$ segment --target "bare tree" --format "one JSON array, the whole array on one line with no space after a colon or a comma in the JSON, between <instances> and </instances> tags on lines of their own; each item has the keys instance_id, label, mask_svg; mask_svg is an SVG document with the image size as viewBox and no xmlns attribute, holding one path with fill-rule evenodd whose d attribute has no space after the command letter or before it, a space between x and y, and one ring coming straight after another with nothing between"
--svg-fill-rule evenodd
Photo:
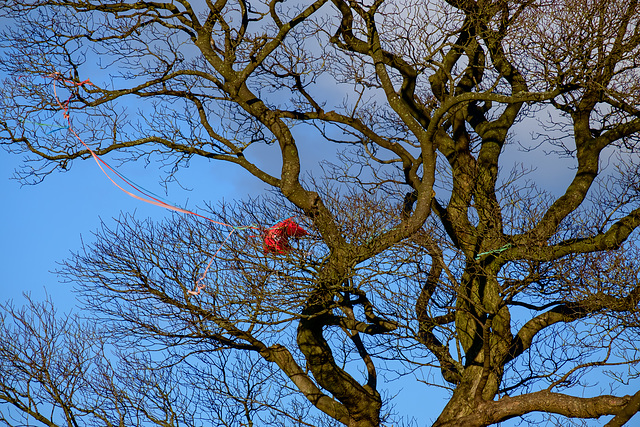
<instances>
[{"instance_id":1,"label":"bare tree","mask_svg":"<svg viewBox=\"0 0 640 427\"><path fill-rule=\"evenodd\" d=\"M483 426L536 413L579 420L614 415L610 425L623 425L638 409L638 397L615 394L615 383L638 377L639 282L636 228L640 225L637 143L640 135L640 11L637 0L574 0L280 1L140 1L6 0L0 13L4 21L1 67L4 72L0 141L8 150L29 156L18 176L31 183L92 155L70 128L99 156L116 155L120 161L160 161L170 179L191 160L204 159L234 163L275 190L269 198L208 210L214 220L254 230L225 229L194 217L179 217L158 225L125 216L113 227L104 224L93 242L69 261L61 272L77 286L87 306L102 322L99 336L142 372L136 387L149 386L158 398L138 407L117 387L71 371L63 378L82 378L108 405L75 404L67 389L46 388L48 401L68 419L91 417L97 425L112 425L126 406L144 422L173 425L173 418L203 417L225 423L341 424L372 427L387 422L378 376L386 366L401 374L438 372L452 396L434 426ZM569 184L554 194L528 178L527 165L543 168L551 157L566 158L573 171ZM310 234L280 251L264 251L264 233L281 218L292 218ZM320 150L343 152L317 176L305 175L299 152L301 140L312 140ZM29 403L29 390L2 393L2 399L27 415L45 422ZM171 369L188 369L197 359L216 373L175 375ZM201 399L237 402L238 413L202 406ZM593 394L587 374L608 373L613 379ZM534 140L516 132L518 125L535 122ZM255 150L266 145L273 158L265 163ZM172 398L170 381L179 381L180 398ZM7 347L2 364L19 350ZM135 115L126 109L134 101L141 107ZM205 286L197 296L189 292L199 283ZM213 262L204 280L199 282L210 258ZM43 370L35 364L26 370L34 375ZM15 374L6 381L26 382Z\"/></svg>"},{"instance_id":2,"label":"bare tree","mask_svg":"<svg viewBox=\"0 0 640 427\"><path fill-rule=\"evenodd\" d=\"M177 353L158 345L148 345L141 352L141 346L110 345L107 339L111 334L76 316L58 316L50 300L39 304L28 298L28 304L20 309L8 304L2 305L0 336L2 343L0 347L0 397L3 403L0 419L7 426L31 425L35 421L47 426L71 426L88 425L111 426L146 425L163 426L195 426L204 424L217 426L256 425L312 425L302 420L313 420L313 415L308 415L310 404L294 406L289 387L274 390L268 385L279 375L259 356L245 356L194 349L189 353ZM241 371L248 375L229 375Z\"/></svg>"}]
</instances>

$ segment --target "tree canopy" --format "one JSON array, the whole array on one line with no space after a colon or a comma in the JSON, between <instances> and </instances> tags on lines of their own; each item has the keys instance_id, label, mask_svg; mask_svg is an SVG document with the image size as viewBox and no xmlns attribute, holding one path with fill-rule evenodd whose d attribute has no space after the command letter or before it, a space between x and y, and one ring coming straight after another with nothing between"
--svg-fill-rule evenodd
<instances>
[{"instance_id":1,"label":"tree canopy","mask_svg":"<svg viewBox=\"0 0 640 427\"><path fill-rule=\"evenodd\" d=\"M152 162L165 169L166 180L179 179L180 170L197 161L231 162L274 190L260 199L202 207L203 217L178 214L160 223L124 214L115 224L102 223L94 238L66 262L59 273L74 284L93 320L57 315L51 304L33 302L21 309L6 303L0 335L0 419L14 426L33 419L45 425L347 425L351 427L409 424L411 414L395 414L380 377L447 388L451 396L441 413L434 416L434 426L485 426L539 414L564 424L610 415L609 425L623 425L640 409L640 396L617 393L616 386L638 379L640 293L637 228L640 224L640 8L637 0L445 0L187 1L5 0L1 10L0 69L4 74L0 112L0 144L27 159L16 175L31 184L94 155L123 162ZM564 160L570 179L546 189L535 178L556 157ZM265 240L285 218L301 228L274 250L267 250ZM301 157L301 144L312 144L316 158ZM321 169L308 169L322 159Z\"/></svg>"}]
</instances>

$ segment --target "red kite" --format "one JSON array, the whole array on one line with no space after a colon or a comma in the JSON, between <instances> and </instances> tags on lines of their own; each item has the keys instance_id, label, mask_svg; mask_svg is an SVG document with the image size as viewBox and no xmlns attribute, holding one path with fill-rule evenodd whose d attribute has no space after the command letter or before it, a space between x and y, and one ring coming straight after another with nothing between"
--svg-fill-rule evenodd
<instances>
[{"instance_id":1,"label":"red kite","mask_svg":"<svg viewBox=\"0 0 640 427\"><path fill-rule=\"evenodd\" d=\"M290 251L291 247L289 243L289 237L298 238L309 234L308 232L290 219L287 219L276 224L265 231L263 249L265 254L271 253L284 254Z\"/></svg>"}]
</instances>

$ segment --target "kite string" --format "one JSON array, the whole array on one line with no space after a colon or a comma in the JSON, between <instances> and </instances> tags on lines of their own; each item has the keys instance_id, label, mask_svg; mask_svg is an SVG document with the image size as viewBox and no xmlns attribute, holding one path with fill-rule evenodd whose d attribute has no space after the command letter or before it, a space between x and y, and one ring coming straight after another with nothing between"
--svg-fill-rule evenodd
<instances>
[{"instance_id":1,"label":"kite string","mask_svg":"<svg viewBox=\"0 0 640 427\"><path fill-rule=\"evenodd\" d=\"M69 110L69 104L73 96L73 93L63 104L60 100L57 93L56 81L62 81L80 87L86 84L93 85L88 79L78 83L71 80L64 79L59 72L49 75L53 80L54 95L57 103L63 113L63 117L67 120L68 124L67 128L76 138L89 152L98 166L106 177L118 188L128 195L144 202L171 210L190 215L193 215L219 225L230 227L231 231L209 261L202 275L196 280L196 291L186 291L191 295L199 295L201 291L205 286L203 282L213 261L236 230L255 229L261 229L255 225L237 226L217 221L194 212L169 204L150 195L114 169L97 155L82 139L74 130L71 121ZM144 198L127 190L117 183L108 173L104 167L112 172L125 183L144 196Z\"/></svg>"},{"instance_id":2,"label":"kite string","mask_svg":"<svg viewBox=\"0 0 640 427\"><path fill-rule=\"evenodd\" d=\"M180 208L160 200L144 191L130 180L118 172L96 154L82 139L73 128L69 112L69 102L71 97L63 103L60 100L57 91L56 80L61 80L66 82L70 82L78 86L85 84L93 84L86 80L82 83L78 83L56 77L56 75L51 75L54 79L53 87L56 101L63 112L63 116L68 122L68 129L89 152L101 170L116 187L130 196L142 201L171 210L196 216L217 224L232 227L231 225L213 220L209 218L191 211ZM139 196L128 191L114 181L104 168L105 167L136 191L146 197Z\"/></svg>"},{"instance_id":3,"label":"kite string","mask_svg":"<svg viewBox=\"0 0 640 427\"><path fill-rule=\"evenodd\" d=\"M33 121L18 119L19 122L24 123L29 123L37 125L37 126L55 128L47 132L47 135L54 133L58 131L64 130L70 128L67 126L59 126Z\"/></svg>"},{"instance_id":4,"label":"kite string","mask_svg":"<svg viewBox=\"0 0 640 427\"><path fill-rule=\"evenodd\" d=\"M186 292L191 295L195 296L200 294L201 290L205 288L205 286L202 282L206 277L208 271L214 260L222 248L231 237L236 230L236 228L234 227L217 250L210 259L201 277L197 279L196 284L196 290L194 291L190 290Z\"/></svg>"}]
</instances>

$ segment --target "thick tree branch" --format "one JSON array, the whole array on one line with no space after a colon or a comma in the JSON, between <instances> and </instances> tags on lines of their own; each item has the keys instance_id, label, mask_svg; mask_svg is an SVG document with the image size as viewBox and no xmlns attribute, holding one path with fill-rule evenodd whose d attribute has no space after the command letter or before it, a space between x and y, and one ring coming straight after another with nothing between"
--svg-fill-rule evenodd
<instances>
[{"instance_id":1,"label":"thick tree branch","mask_svg":"<svg viewBox=\"0 0 640 427\"><path fill-rule=\"evenodd\" d=\"M605 427L621 427L625 425L632 417L640 411L640 391L635 394L632 397L624 407L615 415L615 417L606 424L605 423Z\"/></svg>"},{"instance_id":2,"label":"thick tree branch","mask_svg":"<svg viewBox=\"0 0 640 427\"><path fill-rule=\"evenodd\" d=\"M479 406L474 413L450 422L442 422L434 424L434 427L457 426L481 427L493 424L532 412L541 411L573 418L598 418L605 415L614 415L623 409L632 400L630 396L619 397L607 395L589 398L576 397L544 390L515 397L506 397L493 402L487 402Z\"/></svg>"}]
</instances>

